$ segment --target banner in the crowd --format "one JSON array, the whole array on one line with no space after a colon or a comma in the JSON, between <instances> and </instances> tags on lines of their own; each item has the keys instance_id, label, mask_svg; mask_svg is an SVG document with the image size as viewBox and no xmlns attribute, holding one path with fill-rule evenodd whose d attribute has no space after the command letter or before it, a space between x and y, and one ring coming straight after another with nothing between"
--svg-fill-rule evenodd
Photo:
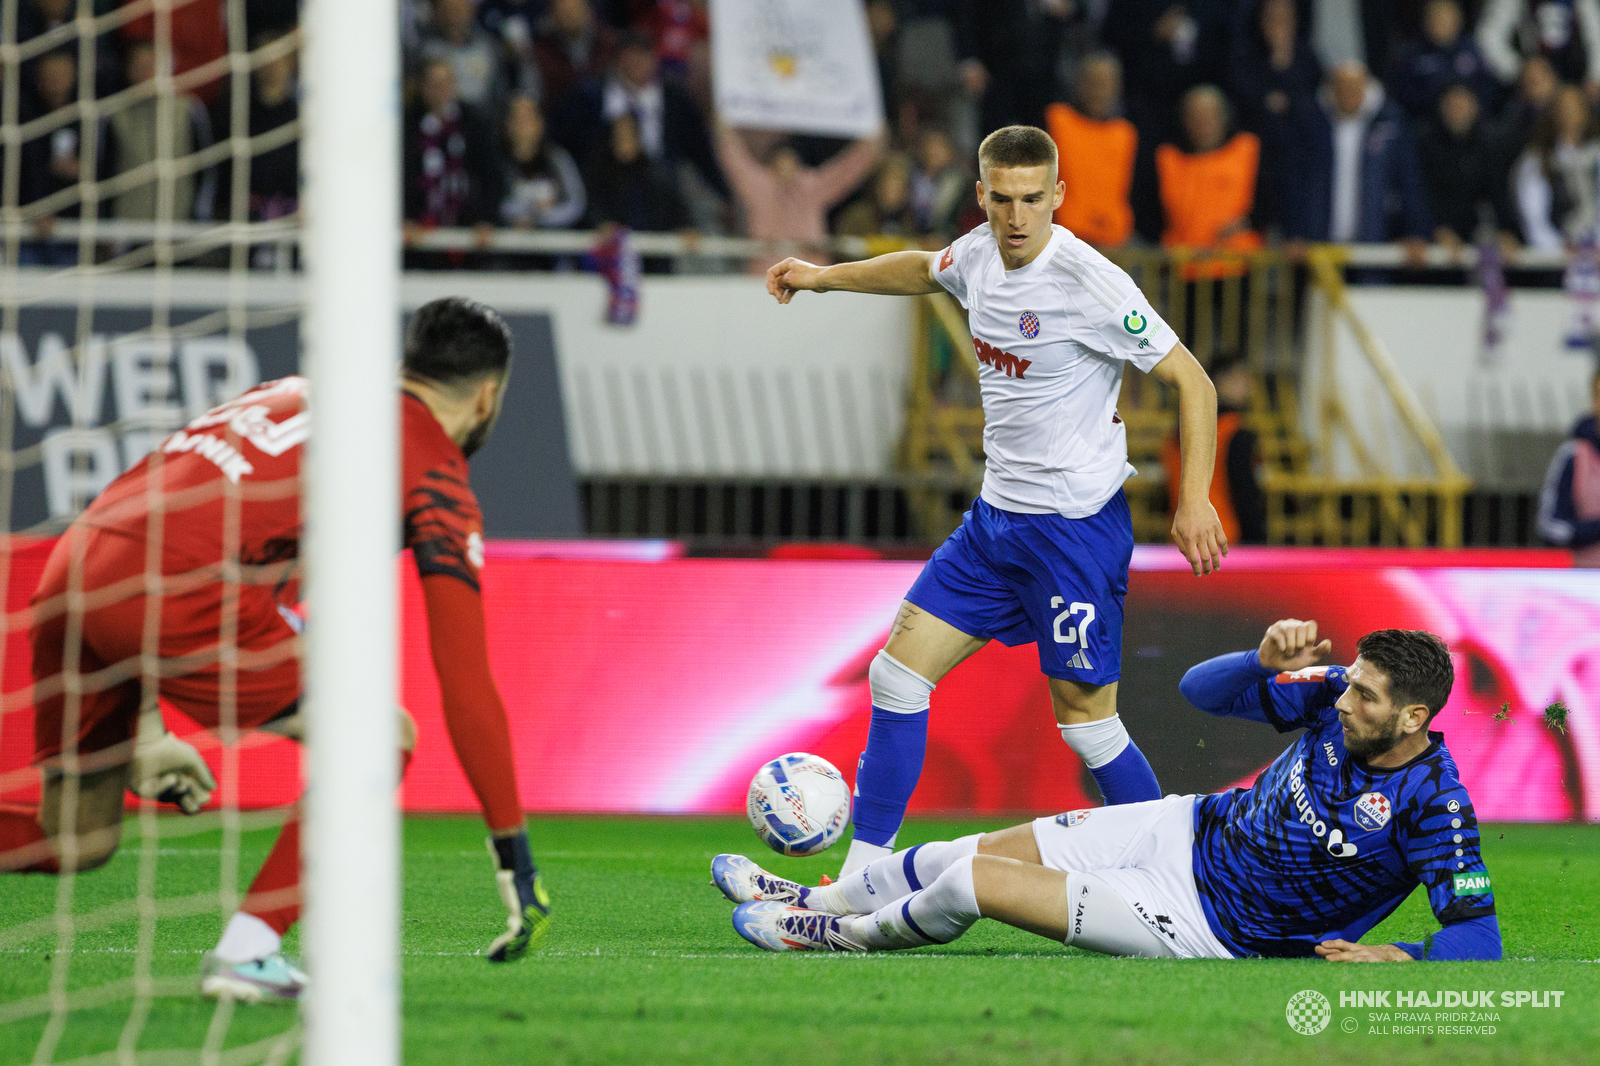
<instances>
[{"instance_id":1,"label":"banner in the crowd","mask_svg":"<svg viewBox=\"0 0 1600 1066\"><path fill-rule=\"evenodd\" d=\"M754 770L777 754L801 749L823 755L853 779L871 715L867 669L920 565L914 562L687 559L658 542L602 547L521 542L490 544L484 582L492 665L508 708L523 803L534 812L737 813ZM1205 715L1184 701L1177 686L1187 667L1212 655L1257 645L1267 624L1281 617L1314 618L1334 644L1334 661L1350 662L1359 636L1378 627L1427 628L1447 640L1455 654L1456 682L1450 702L1436 719L1482 818L1500 820L1600 820L1600 572L1532 568L1564 559L1557 553L1408 553L1234 550L1221 574L1195 579L1173 550L1139 549L1127 599L1119 709L1168 793L1201 792L1248 784L1289 741L1266 725ZM1045 813L1099 803L1093 784L1058 735L1034 647L991 644L943 679L935 691L926 765L911 812ZM478 805L458 766L443 722L419 586L403 559L402 693L420 737L401 795L407 810L473 812ZM287 803L299 790L298 748L256 735L246 739L238 794L248 807ZM30 796L31 715L24 705L0 716L0 800ZM43 554L15 555L8 599L12 612L24 605ZM27 689L27 640L16 632L7 643L3 689ZM1559 728L1546 721L1545 709L1559 702L1569 711ZM220 768L215 740L196 740ZM179 733L193 729L171 712Z\"/></svg>"},{"instance_id":2,"label":"banner in the crowd","mask_svg":"<svg viewBox=\"0 0 1600 1066\"><path fill-rule=\"evenodd\" d=\"M718 118L729 125L853 138L874 136L884 124L882 95L863 4L858 0L711 0L714 97Z\"/></svg>"}]
</instances>

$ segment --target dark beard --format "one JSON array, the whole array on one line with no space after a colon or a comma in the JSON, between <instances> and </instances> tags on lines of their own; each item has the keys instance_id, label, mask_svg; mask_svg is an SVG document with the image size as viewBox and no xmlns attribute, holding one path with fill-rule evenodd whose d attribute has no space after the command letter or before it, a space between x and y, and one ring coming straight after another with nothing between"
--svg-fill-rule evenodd
<instances>
[{"instance_id":1,"label":"dark beard","mask_svg":"<svg viewBox=\"0 0 1600 1066\"><path fill-rule=\"evenodd\" d=\"M1402 737L1398 728L1399 718L1398 712L1389 722L1386 731L1374 736L1358 739L1347 736L1345 740L1345 746L1349 755L1365 761L1389 752Z\"/></svg>"},{"instance_id":2,"label":"dark beard","mask_svg":"<svg viewBox=\"0 0 1600 1066\"><path fill-rule=\"evenodd\" d=\"M493 420L492 418L483 420L471 430L461 445L461 449L465 457L469 459L482 447L487 440Z\"/></svg>"}]
</instances>

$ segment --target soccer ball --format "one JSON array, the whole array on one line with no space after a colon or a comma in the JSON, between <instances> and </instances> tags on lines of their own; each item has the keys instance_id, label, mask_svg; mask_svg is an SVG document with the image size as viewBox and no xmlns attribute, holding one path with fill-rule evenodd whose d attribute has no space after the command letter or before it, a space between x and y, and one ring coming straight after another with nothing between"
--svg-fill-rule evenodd
<instances>
[{"instance_id":1,"label":"soccer ball","mask_svg":"<svg viewBox=\"0 0 1600 1066\"><path fill-rule=\"evenodd\" d=\"M838 841L851 821L851 791L838 770L826 760L808 753L789 753L764 765L751 781L746 808L753 828L765 843L775 851L790 856L810 856L822 852Z\"/></svg>"}]
</instances>

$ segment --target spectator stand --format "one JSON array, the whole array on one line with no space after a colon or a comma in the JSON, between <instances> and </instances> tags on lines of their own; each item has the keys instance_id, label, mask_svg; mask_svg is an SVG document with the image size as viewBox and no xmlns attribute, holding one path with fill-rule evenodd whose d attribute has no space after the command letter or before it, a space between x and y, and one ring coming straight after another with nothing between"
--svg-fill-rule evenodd
<instances>
[{"instance_id":1,"label":"spectator stand","mask_svg":"<svg viewBox=\"0 0 1600 1066\"><path fill-rule=\"evenodd\" d=\"M176 220L153 222L99 219L101 205L114 203L119 196L164 180L197 179L224 167L247 174L251 161L299 140L302 124L297 119L253 136L245 130L178 157L151 159L99 180L77 182L26 204L6 206L8 239L77 246L77 261L102 274L149 266L161 259L175 263L191 263L213 249L256 243L297 243L297 222L291 217L272 222L217 224ZM119 115L168 91L179 99L231 73L247 78L251 72L299 51L299 32L289 32L239 57L227 54L178 74L149 79L94 101L81 100L16 126L16 140L24 143L79 122ZM63 27L12 47L17 63L24 63L59 45L67 27ZM108 32L149 10L137 3L92 20L96 33ZM81 210L87 220L60 218L45 233L40 226L67 210ZM288 270L288 256L277 257Z\"/></svg>"},{"instance_id":2,"label":"spectator stand","mask_svg":"<svg viewBox=\"0 0 1600 1066\"><path fill-rule=\"evenodd\" d=\"M1345 248L1331 246L1314 249L1307 258L1314 293L1308 330L1307 370L1317 373L1316 465L1307 471L1272 472L1267 481L1269 539L1274 543L1375 543L1383 545L1457 547L1462 544L1462 501L1473 485L1448 451L1438 429L1396 367L1384 345L1355 312L1348 298L1343 270L1349 256ZM1400 476L1393 454L1383 454L1369 446L1350 416L1348 395L1335 375L1335 330L1342 322L1384 387L1381 401L1391 404L1412 445L1424 452L1433 474L1424 478ZM1356 480L1330 476L1334 450L1341 441L1353 454L1362 474Z\"/></svg>"},{"instance_id":3,"label":"spectator stand","mask_svg":"<svg viewBox=\"0 0 1600 1066\"><path fill-rule=\"evenodd\" d=\"M1436 425L1350 302L1345 271L1400 268L1405 254L1400 246L1313 246L1301 261L1274 250L1227 255L1182 249L1124 249L1113 254L1167 319L1178 324L1202 365L1243 359L1252 371L1252 400L1245 419L1260 441L1260 480L1268 499L1269 544L1453 546L1484 541L1469 534L1467 498L1473 484L1447 452ZM582 490L588 532L595 535L668 537L726 546L781 540L844 540L890 547L935 543L954 526L981 483L983 418L971 338L958 305L943 293L916 298L909 336L903 431L888 474L658 475L586 473ZM1175 424L1174 398L1148 376L1129 370L1119 405L1137 475L1127 484L1138 540L1162 543L1170 521L1160 442ZM733 273L750 261L792 254L857 259L908 246L905 238L830 237L812 241L772 241L641 232L633 237L640 255L718 265ZM412 234L413 249L479 255L579 256L595 247L595 232L434 228ZM298 242L294 219L220 226L159 223L174 240L174 256L199 255L216 246ZM136 258L158 223L63 220L52 239L72 242L92 232L92 240L133 244ZM1382 386L1377 394L1355 395L1332 374L1335 337L1342 329ZM1360 431L1350 413L1356 404L1386 404L1406 439L1386 446ZM1437 269L1471 267L1472 248L1453 253L1434 248L1427 262ZM1423 455L1432 467L1426 476L1400 473L1397 448ZM1523 252L1522 267L1554 270L1565 257ZM673 401L654 408L686 419L702 408ZM1356 463L1357 474L1341 474L1333 456L1341 449ZM30 233L25 218L10 227ZM821 411L818 426L837 415ZM279 255L279 270L294 257Z\"/></svg>"}]
</instances>

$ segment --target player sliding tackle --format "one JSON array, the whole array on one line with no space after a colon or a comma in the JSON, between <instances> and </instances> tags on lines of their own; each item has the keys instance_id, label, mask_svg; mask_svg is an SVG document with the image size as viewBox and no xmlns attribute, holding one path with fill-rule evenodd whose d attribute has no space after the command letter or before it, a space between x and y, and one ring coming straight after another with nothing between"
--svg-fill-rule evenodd
<instances>
[{"instance_id":1,"label":"player sliding tackle","mask_svg":"<svg viewBox=\"0 0 1600 1066\"><path fill-rule=\"evenodd\" d=\"M1320 956L1333 961L1500 958L1501 940L1472 806L1441 735L1426 729L1453 687L1453 666L1443 641L1422 631L1380 630L1362 637L1352 666L1313 668L1331 649L1312 622L1285 620L1271 625L1258 649L1214 658L1189 670L1180 689L1201 710L1305 732L1262 773L1252 788L1073 812L996 832L923 845L880 859L833 885L812 889L772 876L739 855L713 859L713 879L737 906L733 921L741 936L767 950L877 951L950 942L984 916L1087 950L1126 956L1201 958ZM1418 943L1363 945L1358 940L1398 906L1421 883L1443 929Z\"/></svg>"},{"instance_id":2,"label":"player sliding tackle","mask_svg":"<svg viewBox=\"0 0 1600 1066\"><path fill-rule=\"evenodd\" d=\"M1159 799L1157 779L1116 713L1123 606L1134 536L1122 483L1133 472L1116 406L1124 366L1130 363L1177 390L1183 474L1171 535L1198 576L1215 570L1228 549L1219 519L1208 498L1216 441L1217 397L1205 372L1121 269L1050 219L1064 197L1053 140L1035 127L1011 126L990 134L980 147L977 196L989 220L939 253L908 251L823 268L790 258L768 270L767 288L782 304L806 290L911 295L947 290L969 309L984 408L986 469L981 495L908 592L885 645L868 669L873 708L867 746L857 770L854 836L843 875L889 853L924 763L931 691L943 676L993 638L1011 646L1036 641L1063 739L1086 763L1109 804Z\"/></svg>"},{"instance_id":3,"label":"player sliding tackle","mask_svg":"<svg viewBox=\"0 0 1600 1066\"><path fill-rule=\"evenodd\" d=\"M34 598L35 761L44 771L41 808L0 807L0 872L90 870L109 860L119 844L125 788L198 811L216 784L196 749L165 732L155 700L159 694L205 727L230 726L301 737L298 584L302 451L311 431L305 379L290 378L268 383L200 417L109 486L56 543ZM406 333L401 404L403 543L412 550L421 581L446 725L462 767L486 814L500 895L509 909L508 929L488 947L491 960L517 958L544 931L551 911L530 851L518 797L506 712L490 672L479 581L483 559L482 516L468 481L468 458L483 444L499 412L510 364L510 331L495 312L468 299L444 299L420 308ZM298 997L306 977L280 954L281 937L301 914L299 815L290 818L204 967L201 990L251 1000ZM415 741L415 726L401 709L402 773ZM153 649L160 666L141 683L141 653ZM151 600L143 590L153 575L161 575L165 595ZM222 650L230 642L237 648L239 669L225 670ZM63 694L69 676L85 685L81 700ZM71 606L69 594L88 592L86 610ZM241 573L237 586L221 578L234 568Z\"/></svg>"}]
</instances>

